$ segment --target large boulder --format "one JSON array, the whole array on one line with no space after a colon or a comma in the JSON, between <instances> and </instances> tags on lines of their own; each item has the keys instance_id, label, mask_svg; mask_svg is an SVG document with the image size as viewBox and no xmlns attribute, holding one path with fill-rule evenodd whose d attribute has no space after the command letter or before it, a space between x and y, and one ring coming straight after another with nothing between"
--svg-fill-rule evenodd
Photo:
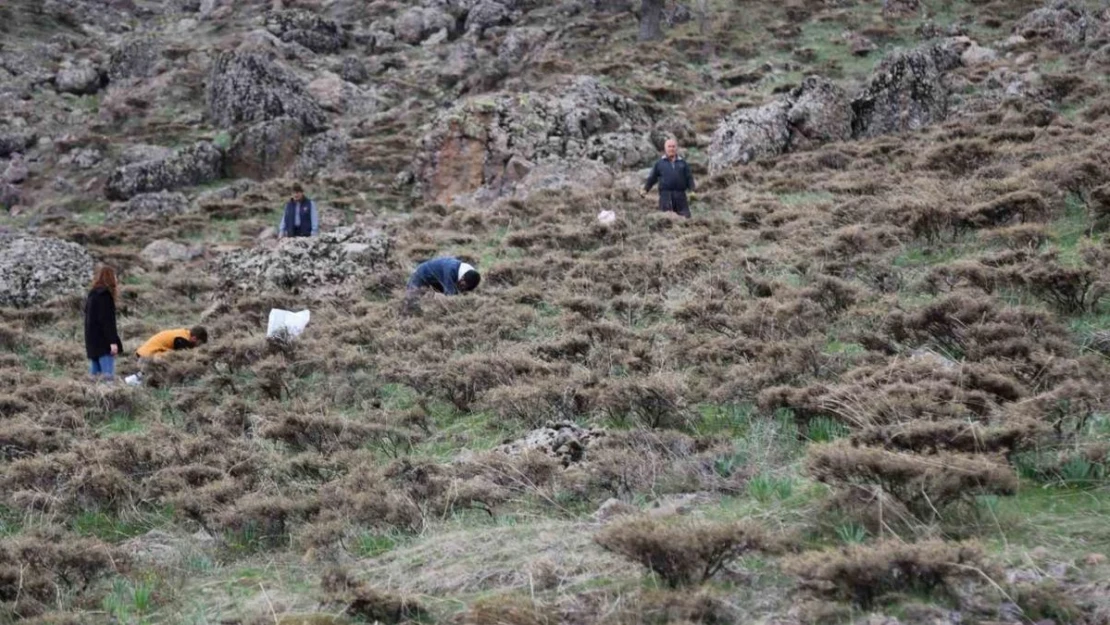
<instances>
[{"instance_id":1,"label":"large boulder","mask_svg":"<svg viewBox=\"0 0 1110 625\"><path fill-rule=\"evenodd\" d=\"M494 0L480 0L467 14L465 25L465 31L480 36L488 29L492 27L506 25L511 22L511 11L503 4Z\"/></svg>"},{"instance_id":2,"label":"large boulder","mask_svg":"<svg viewBox=\"0 0 1110 625\"><path fill-rule=\"evenodd\" d=\"M36 136L32 132L25 130L16 130L12 129L6 130L0 127L0 158L7 158L14 153L20 153L33 145L36 140Z\"/></svg>"},{"instance_id":3,"label":"large boulder","mask_svg":"<svg viewBox=\"0 0 1110 625\"><path fill-rule=\"evenodd\" d=\"M214 62L209 73L207 96L209 116L216 125L227 128L246 123L254 123L286 117L298 119L308 132L318 132L326 127L327 119L319 104L310 96L303 82L291 71L261 52L235 51L221 54Z\"/></svg>"},{"instance_id":4,"label":"large boulder","mask_svg":"<svg viewBox=\"0 0 1110 625\"><path fill-rule=\"evenodd\" d=\"M631 99L609 90L593 77L577 77L544 92L485 95L465 99L440 115L427 129L412 169L419 189L427 201L450 203L456 198L483 188L498 196L510 193L517 180L509 168L511 163L536 162L549 157L568 157L603 160L615 168L632 168L648 164L658 155L648 139L652 124L647 112Z\"/></svg>"},{"instance_id":5,"label":"large boulder","mask_svg":"<svg viewBox=\"0 0 1110 625\"><path fill-rule=\"evenodd\" d=\"M396 18L393 27L393 32L397 39L407 44L418 44L437 32L443 30L450 32L456 28L456 20L448 13L430 8L414 7L407 10Z\"/></svg>"},{"instance_id":6,"label":"large boulder","mask_svg":"<svg viewBox=\"0 0 1110 625\"><path fill-rule=\"evenodd\" d=\"M782 98L762 106L738 110L726 117L714 132L709 149L709 166L712 173L737 164L746 164L755 159L775 156L794 149L801 149L829 141L845 140L851 137L852 125L852 107L847 95L841 88L824 78L810 76L798 87Z\"/></svg>"},{"instance_id":7,"label":"large boulder","mask_svg":"<svg viewBox=\"0 0 1110 625\"><path fill-rule=\"evenodd\" d=\"M75 243L57 239L0 233L0 306L15 307L25 307L35 305L55 297L82 294L92 276L93 258L83 247Z\"/></svg>"},{"instance_id":8,"label":"large boulder","mask_svg":"<svg viewBox=\"0 0 1110 625\"><path fill-rule=\"evenodd\" d=\"M79 65L64 67L56 73L54 80L55 89L60 93L69 93L77 95L88 95L95 94L103 85L100 71L94 66L87 64L77 64Z\"/></svg>"},{"instance_id":9,"label":"large boulder","mask_svg":"<svg viewBox=\"0 0 1110 625\"><path fill-rule=\"evenodd\" d=\"M136 220L154 220L163 221L167 219L187 212L189 208L189 201L182 193L168 192L156 192L139 194L129 199L126 203L114 204L106 213L106 222L113 223Z\"/></svg>"},{"instance_id":10,"label":"large boulder","mask_svg":"<svg viewBox=\"0 0 1110 625\"><path fill-rule=\"evenodd\" d=\"M513 193L514 197L526 198L539 191L562 191L574 189L589 190L597 190L611 188L616 180L613 171L602 162L577 158L551 158L543 161L530 168L516 186Z\"/></svg>"},{"instance_id":11,"label":"large boulder","mask_svg":"<svg viewBox=\"0 0 1110 625\"><path fill-rule=\"evenodd\" d=\"M338 52L345 44L345 33L336 22L326 19L308 11L299 9L287 9L271 12L267 17L267 29L283 41L297 43L317 53L330 54Z\"/></svg>"},{"instance_id":12,"label":"large boulder","mask_svg":"<svg viewBox=\"0 0 1110 625\"><path fill-rule=\"evenodd\" d=\"M920 0L882 0L882 16L889 19L893 18L908 17L917 15L921 9L921 4Z\"/></svg>"},{"instance_id":13,"label":"large boulder","mask_svg":"<svg viewBox=\"0 0 1110 625\"><path fill-rule=\"evenodd\" d=\"M388 264L392 240L385 233L348 227L314 237L281 239L273 248L261 247L231 251L223 254L216 260L215 269L224 287L242 290L276 290L293 291L348 284L371 272L379 270Z\"/></svg>"},{"instance_id":14,"label":"large boulder","mask_svg":"<svg viewBox=\"0 0 1110 625\"><path fill-rule=\"evenodd\" d=\"M252 125L237 135L229 149L227 158L228 172L231 176L259 180L280 176L286 172L295 162L302 145L302 126L298 120L288 117L281 118Z\"/></svg>"},{"instance_id":15,"label":"large boulder","mask_svg":"<svg viewBox=\"0 0 1110 625\"><path fill-rule=\"evenodd\" d=\"M1028 40L1047 41L1059 48L1077 47L1083 45L1088 35L1093 32L1094 22L1085 8L1068 0L1056 0L1050 2L1044 7L1031 11L1015 24L1012 32Z\"/></svg>"},{"instance_id":16,"label":"large boulder","mask_svg":"<svg viewBox=\"0 0 1110 625\"><path fill-rule=\"evenodd\" d=\"M294 166L294 175L299 177L306 176L311 176L323 170L333 171L346 169L348 165L350 140L346 134L340 131L329 131L310 138L305 144L300 153Z\"/></svg>"},{"instance_id":17,"label":"large boulder","mask_svg":"<svg viewBox=\"0 0 1110 625\"><path fill-rule=\"evenodd\" d=\"M140 253L140 257L155 268L162 268L189 262L201 256L203 251L197 248L191 248L183 244L165 239L158 239L147 245Z\"/></svg>"},{"instance_id":18,"label":"large boulder","mask_svg":"<svg viewBox=\"0 0 1110 625\"><path fill-rule=\"evenodd\" d=\"M220 179L223 174L224 154L210 142L199 142L193 145L177 151L168 157L123 165L112 172L106 186L106 197L111 200L123 201L142 193L170 190L203 184Z\"/></svg>"},{"instance_id":19,"label":"large boulder","mask_svg":"<svg viewBox=\"0 0 1110 625\"><path fill-rule=\"evenodd\" d=\"M946 79L947 72L961 64L961 55L971 44L965 37L925 45L906 51L898 50L884 58L863 89L852 101L853 117L853 136L866 137L916 130L945 119L949 111L949 89Z\"/></svg>"},{"instance_id":20,"label":"large boulder","mask_svg":"<svg viewBox=\"0 0 1110 625\"><path fill-rule=\"evenodd\" d=\"M127 38L113 51L108 69L108 75L112 83L122 82L126 80L150 78L158 74L162 51L162 45L158 39L149 35L139 35Z\"/></svg>"}]
</instances>

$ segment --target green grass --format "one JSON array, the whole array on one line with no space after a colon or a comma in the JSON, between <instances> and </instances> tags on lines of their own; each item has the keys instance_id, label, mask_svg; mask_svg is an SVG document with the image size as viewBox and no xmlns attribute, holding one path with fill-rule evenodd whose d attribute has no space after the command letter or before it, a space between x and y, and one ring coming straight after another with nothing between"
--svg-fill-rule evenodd
<instances>
[{"instance_id":1,"label":"green grass","mask_svg":"<svg viewBox=\"0 0 1110 625\"><path fill-rule=\"evenodd\" d=\"M136 418L133 414L120 412L113 412L105 423L99 428L99 432L103 435L124 434L144 431L146 428L146 424Z\"/></svg>"},{"instance_id":2,"label":"green grass","mask_svg":"<svg viewBox=\"0 0 1110 625\"><path fill-rule=\"evenodd\" d=\"M1077 490L1032 484L1022 488L1016 496L1000 498L995 506L994 517L983 521L982 533L993 541L998 548L1010 545L1043 546L1059 557L1082 556L1092 552L1106 553L1110 548L1110 488L1104 487L1092 490Z\"/></svg>"},{"instance_id":3,"label":"green grass","mask_svg":"<svg viewBox=\"0 0 1110 625\"><path fill-rule=\"evenodd\" d=\"M832 193L825 191L804 191L806 192L787 193L779 194L778 198L780 202L787 206L798 206L811 205L825 203L834 201L835 197Z\"/></svg>"},{"instance_id":4,"label":"green grass","mask_svg":"<svg viewBox=\"0 0 1110 625\"><path fill-rule=\"evenodd\" d=\"M405 537L396 533L386 533L364 532L355 539L352 551L360 557L369 558L373 558L391 551L404 541Z\"/></svg>"},{"instance_id":5,"label":"green grass","mask_svg":"<svg viewBox=\"0 0 1110 625\"><path fill-rule=\"evenodd\" d=\"M751 421L756 407L752 404L727 404L723 405L711 404L705 404L697 408L698 418L693 425L692 430L697 436L712 436L725 435L736 437L743 435L751 426Z\"/></svg>"},{"instance_id":6,"label":"green grass","mask_svg":"<svg viewBox=\"0 0 1110 625\"><path fill-rule=\"evenodd\" d=\"M1060 263L1066 266L1076 267L1084 264L1081 256L1083 247L1088 244L1096 244L1099 240L1091 235L1091 221L1086 204L1082 198L1073 193L1068 195L1065 201L1065 211L1063 215L1051 223L1050 230L1054 244L1059 253Z\"/></svg>"},{"instance_id":7,"label":"green grass","mask_svg":"<svg viewBox=\"0 0 1110 625\"><path fill-rule=\"evenodd\" d=\"M79 535L95 537L110 542L117 542L145 534L153 529L166 526L171 521L172 511L167 509L122 517L118 515L104 512L88 511L81 512L72 518L70 522L71 529Z\"/></svg>"}]
</instances>

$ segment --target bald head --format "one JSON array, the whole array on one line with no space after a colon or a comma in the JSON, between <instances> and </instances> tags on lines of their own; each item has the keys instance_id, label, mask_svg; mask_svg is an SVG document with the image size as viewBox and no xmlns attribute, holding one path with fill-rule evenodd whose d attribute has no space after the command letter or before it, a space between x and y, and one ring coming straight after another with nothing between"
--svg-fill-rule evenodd
<instances>
[{"instance_id":1,"label":"bald head","mask_svg":"<svg viewBox=\"0 0 1110 625\"><path fill-rule=\"evenodd\" d=\"M676 157L677 153L677 141L674 139L668 139L665 143L664 148L665 154L667 158L672 160Z\"/></svg>"}]
</instances>

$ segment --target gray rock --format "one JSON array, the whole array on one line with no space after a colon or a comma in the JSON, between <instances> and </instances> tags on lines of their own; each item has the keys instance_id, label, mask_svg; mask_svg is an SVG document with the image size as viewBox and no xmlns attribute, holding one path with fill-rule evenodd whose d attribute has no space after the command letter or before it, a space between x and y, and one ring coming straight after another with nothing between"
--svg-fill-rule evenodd
<instances>
[{"instance_id":1,"label":"gray rock","mask_svg":"<svg viewBox=\"0 0 1110 625\"><path fill-rule=\"evenodd\" d=\"M973 43L961 54L961 61L963 66L970 67L974 67L987 64L996 61L998 57L997 52L993 49L980 46Z\"/></svg>"},{"instance_id":2,"label":"gray rock","mask_svg":"<svg viewBox=\"0 0 1110 625\"><path fill-rule=\"evenodd\" d=\"M197 195L195 202L198 206L210 203L220 202L235 199L250 191L253 185L249 180L237 180L226 186L206 191Z\"/></svg>"},{"instance_id":3,"label":"gray rock","mask_svg":"<svg viewBox=\"0 0 1110 625\"><path fill-rule=\"evenodd\" d=\"M14 185L6 183L0 183L0 207L6 210L10 210L21 203L22 199L21 190Z\"/></svg>"},{"instance_id":4,"label":"gray rock","mask_svg":"<svg viewBox=\"0 0 1110 625\"><path fill-rule=\"evenodd\" d=\"M29 171L24 159L16 153L0 175L0 182L15 184L24 182L29 177Z\"/></svg>"},{"instance_id":5,"label":"gray rock","mask_svg":"<svg viewBox=\"0 0 1110 625\"><path fill-rule=\"evenodd\" d=\"M69 151L59 160L59 164L64 165L71 165L79 169L85 170L90 169L98 165L103 159L103 155L100 150L93 148L82 148Z\"/></svg>"},{"instance_id":6,"label":"gray rock","mask_svg":"<svg viewBox=\"0 0 1110 625\"><path fill-rule=\"evenodd\" d=\"M203 255L203 251L197 248L191 248L183 244L164 239L158 239L147 245L140 253L140 257L156 268L161 268L188 262L193 260Z\"/></svg>"},{"instance_id":7,"label":"gray rock","mask_svg":"<svg viewBox=\"0 0 1110 625\"><path fill-rule=\"evenodd\" d=\"M145 144L134 144L126 146L121 152L119 159L122 164L131 164L146 161L163 160L171 157L174 153L173 149L161 146Z\"/></svg>"},{"instance_id":8,"label":"gray rock","mask_svg":"<svg viewBox=\"0 0 1110 625\"><path fill-rule=\"evenodd\" d=\"M465 31L481 37L484 31L492 27L506 25L511 22L511 13L503 4L494 0L481 0L468 12L465 24Z\"/></svg>"},{"instance_id":9,"label":"gray rock","mask_svg":"<svg viewBox=\"0 0 1110 625\"><path fill-rule=\"evenodd\" d=\"M75 243L57 239L0 233L0 306L23 307L35 305L59 296L81 296L92 276L93 258L83 247Z\"/></svg>"},{"instance_id":10,"label":"gray rock","mask_svg":"<svg viewBox=\"0 0 1110 625\"><path fill-rule=\"evenodd\" d=\"M882 17L889 18L908 17L917 15L921 9L921 5L920 0L883 0L882 5Z\"/></svg>"},{"instance_id":11,"label":"gray rock","mask_svg":"<svg viewBox=\"0 0 1110 625\"><path fill-rule=\"evenodd\" d=\"M759 107L741 109L727 116L714 132L709 149L709 166L712 173L737 164L746 164L755 159L775 156L794 149L800 149L827 142L847 139L851 136L852 122L852 107L845 92L833 83L820 77L810 76L798 87L783 98Z\"/></svg>"},{"instance_id":12,"label":"gray rock","mask_svg":"<svg viewBox=\"0 0 1110 625\"><path fill-rule=\"evenodd\" d=\"M317 53L333 54L339 51L345 44L345 33L337 23L302 9L287 9L267 14L267 29L283 41L296 43Z\"/></svg>"},{"instance_id":13,"label":"gray rock","mask_svg":"<svg viewBox=\"0 0 1110 625\"><path fill-rule=\"evenodd\" d=\"M0 128L0 158L7 158L14 153L20 153L33 146L36 140L35 134L29 131L23 130L7 130Z\"/></svg>"},{"instance_id":14,"label":"gray rock","mask_svg":"<svg viewBox=\"0 0 1110 625\"><path fill-rule=\"evenodd\" d=\"M967 47L963 45L954 45L949 41L927 44L908 51L896 51L885 57L864 88L852 101L853 117L853 136L866 137L917 130L946 118L949 111L949 88L945 80L945 73L961 64L960 56Z\"/></svg>"},{"instance_id":15,"label":"gray rock","mask_svg":"<svg viewBox=\"0 0 1110 625\"><path fill-rule=\"evenodd\" d=\"M294 174L299 177L311 176L323 170L333 171L345 169L348 165L349 151L349 139L346 134L340 131L329 131L310 138L304 145L294 167Z\"/></svg>"},{"instance_id":16,"label":"gray rock","mask_svg":"<svg viewBox=\"0 0 1110 625\"><path fill-rule=\"evenodd\" d=\"M600 162L586 159L566 158L555 158L545 160L531 168L516 186L513 195L520 198L526 198L539 191L553 191L573 189L589 190L611 188L615 179L612 169Z\"/></svg>"},{"instance_id":17,"label":"gray rock","mask_svg":"<svg viewBox=\"0 0 1110 625\"><path fill-rule=\"evenodd\" d=\"M227 159L228 171L231 176L261 180L283 175L295 162L302 145L302 126L298 120L288 117L281 118L252 125L236 136L228 152Z\"/></svg>"},{"instance_id":18,"label":"gray rock","mask_svg":"<svg viewBox=\"0 0 1110 625\"><path fill-rule=\"evenodd\" d=\"M198 142L192 146L184 148L163 159L151 160L125 165L114 170L107 181L106 195L109 200L126 200L138 194L168 190L208 183L221 178L223 174L224 156L222 152L209 142Z\"/></svg>"},{"instance_id":19,"label":"gray rock","mask_svg":"<svg viewBox=\"0 0 1110 625\"><path fill-rule=\"evenodd\" d=\"M1093 33L1093 21L1086 8L1067 0L1059 0L1048 3L1045 7L1033 10L1016 23L1012 32L1028 40L1040 40L1049 42L1059 48L1072 48L1080 46L1084 43L1089 33Z\"/></svg>"},{"instance_id":20,"label":"gray rock","mask_svg":"<svg viewBox=\"0 0 1110 625\"><path fill-rule=\"evenodd\" d=\"M209 116L217 126L226 128L245 123L255 123L285 117L291 117L300 121L308 132L325 130L327 119L321 107L309 94L303 82L288 69L260 52L235 51L221 54L213 64L209 74L207 96Z\"/></svg>"},{"instance_id":21,"label":"gray rock","mask_svg":"<svg viewBox=\"0 0 1110 625\"><path fill-rule=\"evenodd\" d=\"M510 65L515 65L523 62L529 54L540 46L546 38L546 32L541 28L525 27L511 29L505 36L498 48L497 56L499 60Z\"/></svg>"},{"instance_id":22,"label":"gray rock","mask_svg":"<svg viewBox=\"0 0 1110 625\"><path fill-rule=\"evenodd\" d=\"M189 208L188 199L181 193L169 192L142 193L131 198L127 202L113 205L106 214L106 221L110 223L116 223L135 220L157 220L161 221L187 212Z\"/></svg>"},{"instance_id":23,"label":"gray rock","mask_svg":"<svg viewBox=\"0 0 1110 625\"><path fill-rule=\"evenodd\" d=\"M101 75L97 68L87 64L63 68L58 71L54 78L55 89L60 93L69 93L77 95L88 95L95 94L102 87Z\"/></svg>"},{"instance_id":24,"label":"gray rock","mask_svg":"<svg viewBox=\"0 0 1110 625\"><path fill-rule=\"evenodd\" d=\"M348 227L314 237L281 239L275 247L262 247L228 251L217 258L214 269L225 288L250 291L263 290L295 291L350 284L369 272L388 266L392 240L385 233Z\"/></svg>"},{"instance_id":25,"label":"gray rock","mask_svg":"<svg viewBox=\"0 0 1110 625\"><path fill-rule=\"evenodd\" d=\"M638 513L639 511L636 507L630 504L614 498L610 498L602 504L592 516L593 521L602 524L606 524L619 517L631 515Z\"/></svg>"},{"instance_id":26,"label":"gray rock","mask_svg":"<svg viewBox=\"0 0 1110 625\"><path fill-rule=\"evenodd\" d=\"M656 155L648 139L652 121L645 110L634 101L609 90L592 77L576 77L545 91L483 95L464 99L437 117L428 127L413 165L413 177L426 200L446 203L484 188L499 196L512 190L506 179L507 168L512 161L538 162L548 157L600 159L613 166L634 167L651 162Z\"/></svg>"},{"instance_id":27,"label":"gray rock","mask_svg":"<svg viewBox=\"0 0 1110 625\"><path fill-rule=\"evenodd\" d=\"M1110 68L1110 43L1100 48L1090 55L1087 60L1085 66L1085 70L1092 72L1099 71L1100 68Z\"/></svg>"},{"instance_id":28,"label":"gray rock","mask_svg":"<svg viewBox=\"0 0 1110 625\"><path fill-rule=\"evenodd\" d=\"M339 75L346 81L355 84L362 84L366 82L370 79L370 73L365 63L361 58L353 56L348 56L343 60Z\"/></svg>"},{"instance_id":29,"label":"gray rock","mask_svg":"<svg viewBox=\"0 0 1110 625\"><path fill-rule=\"evenodd\" d=\"M456 23L452 16L442 11L426 8L414 7L407 10L396 19L393 26L393 34L402 42L413 45L418 44L431 35L442 29L447 29L450 33L454 30Z\"/></svg>"},{"instance_id":30,"label":"gray rock","mask_svg":"<svg viewBox=\"0 0 1110 625\"><path fill-rule=\"evenodd\" d=\"M119 82L131 79L141 79L153 77L158 73L163 46L158 39L150 35L139 35L126 38L112 53L108 71L109 79L113 82Z\"/></svg>"},{"instance_id":31,"label":"gray rock","mask_svg":"<svg viewBox=\"0 0 1110 625\"><path fill-rule=\"evenodd\" d=\"M528 452L540 452L554 457L560 460L566 465L581 461L590 445L605 434L604 430L592 428L583 428L572 422L556 422L534 430L517 440L498 446L496 450L511 456L515 456Z\"/></svg>"}]
</instances>

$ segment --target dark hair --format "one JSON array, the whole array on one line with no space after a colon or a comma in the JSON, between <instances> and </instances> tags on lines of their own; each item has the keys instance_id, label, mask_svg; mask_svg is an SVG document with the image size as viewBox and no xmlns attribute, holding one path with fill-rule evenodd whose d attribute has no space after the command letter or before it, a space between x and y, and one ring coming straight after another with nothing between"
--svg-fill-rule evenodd
<instances>
[{"instance_id":1,"label":"dark hair","mask_svg":"<svg viewBox=\"0 0 1110 625\"><path fill-rule=\"evenodd\" d=\"M101 265L96 270L92 281L89 288L90 292L98 288L103 288L107 289L114 301L118 303L119 298L118 291L118 280L114 269L108 265Z\"/></svg>"},{"instance_id":2,"label":"dark hair","mask_svg":"<svg viewBox=\"0 0 1110 625\"><path fill-rule=\"evenodd\" d=\"M190 333L196 340L198 344L203 344L207 343L208 338L208 334L206 329L202 326L196 326L191 329Z\"/></svg>"},{"instance_id":3,"label":"dark hair","mask_svg":"<svg viewBox=\"0 0 1110 625\"><path fill-rule=\"evenodd\" d=\"M475 270L469 270L464 275L459 278L459 286L461 291L470 291L475 289L478 287L481 278L479 273Z\"/></svg>"},{"instance_id":4,"label":"dark hair","mask_svg":"<svg viewBox=\"0 0 1110 625\"><path fill-rule=\"evenodd\" d=\"M292 187L292 191L295 193L303 192L304 190L303 186L299 183L294 183Z\"/></svg>"}]
</instances>

